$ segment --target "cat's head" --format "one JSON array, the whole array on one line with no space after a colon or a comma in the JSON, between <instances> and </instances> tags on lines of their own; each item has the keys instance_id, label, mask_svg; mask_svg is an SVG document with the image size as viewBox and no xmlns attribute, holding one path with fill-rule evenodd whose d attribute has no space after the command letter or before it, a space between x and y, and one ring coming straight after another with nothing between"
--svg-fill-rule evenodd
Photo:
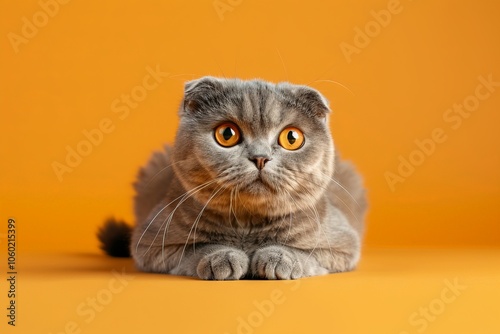
<instances>
[{"instance_id":1,"label":"cat's head","mask_svg":"<svg viewBox=\"0 0 500 334\"><path fill-rule=\"evenodd\" d=\"M319 92L309 87L284 83L274 84L258 80L245 81L233 79L204 78L186 83L184 101L180 108L180 123L174 148L174 170L187 191L193 189L193 197L209 208L226 213L230 210L247 213L256 216L280 216L310 207L322 195L329 183L332 175L334 159L334 148L328 125L329 108L326 101Z\"/></svg>"}]
</instances>

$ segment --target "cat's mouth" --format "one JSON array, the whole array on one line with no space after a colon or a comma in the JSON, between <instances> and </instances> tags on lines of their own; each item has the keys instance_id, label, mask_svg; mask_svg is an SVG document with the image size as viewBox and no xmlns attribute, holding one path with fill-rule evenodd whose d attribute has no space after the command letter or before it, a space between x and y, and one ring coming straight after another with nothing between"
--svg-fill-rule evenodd
<instances>
[{"instance_id":1,"label":"cat's mouth","mask_svg":"<svg viewBox=\"0 0 500 334\"><path fill-rule=\"evenodd\" d=\"M251 193L259 193L259 194L272 192L273 193L276 191L275 186L271 182L268 173L260 170L254 174L249 178L251 181L247 183L245 188Z\"/></svg>"}]
</instances>

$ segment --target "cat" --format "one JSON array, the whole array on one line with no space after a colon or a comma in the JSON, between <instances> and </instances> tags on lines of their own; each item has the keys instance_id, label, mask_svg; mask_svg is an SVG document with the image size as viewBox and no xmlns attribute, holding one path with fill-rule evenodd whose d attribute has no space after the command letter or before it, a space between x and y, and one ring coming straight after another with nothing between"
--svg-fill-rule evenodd
<instances>
[{"instance_id":1,"label":"cat","mask_svg":"<svg viewBox=\"0 0 500 334\"><path fill-rule=\"evenodd\" d=\"M174 144L154 153L145 167L140 170L135 186L135 208L136 224L133 229L123 222L110 219L98 233L102 248L112 256L132 256L138 269L143 271L196 277L208 280L236 280L244 278L271 279L291 279L353 270L359 260L367 203L361 178L350 163L341 160L335 151L328 120L330 111L326 99L316 90L307 86L284 83L275 84L259 80L224 79L212 77L205 77L186 83L184 97L179 110L180 123Z\"/></svg>"}]
</instances>

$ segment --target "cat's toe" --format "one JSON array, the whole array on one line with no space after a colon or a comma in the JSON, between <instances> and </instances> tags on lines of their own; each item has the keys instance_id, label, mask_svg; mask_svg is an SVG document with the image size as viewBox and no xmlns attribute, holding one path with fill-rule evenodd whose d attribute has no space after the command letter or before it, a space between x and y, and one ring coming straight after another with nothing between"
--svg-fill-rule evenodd
<instances>
[{"instance_id":1,"label":"cat's toe","mask_svg":"<svg viewBox=\"0 0 500 334\"><path fill-rule=\"evenodd\" d=\"M252 273L258 277L270 279L296 279L303 276L303 269L301 264L293 252L277 246L270 246L257 251L254 256L252 262Z\"/></svg>"},{"instance_id":2,"label":"cat's toe","mask_svg":"<svg viewBox=\"0 0 500 334\"><path fill-rule=\"evenodd\" d=\"M243 277L247 273L249 266L249 260L247 255L242 251L231 249L228 250L222 249L206 255L201 259L197 267L197 273L200 278L208 280L237 280Z\"/></svg>"}]
</instances>

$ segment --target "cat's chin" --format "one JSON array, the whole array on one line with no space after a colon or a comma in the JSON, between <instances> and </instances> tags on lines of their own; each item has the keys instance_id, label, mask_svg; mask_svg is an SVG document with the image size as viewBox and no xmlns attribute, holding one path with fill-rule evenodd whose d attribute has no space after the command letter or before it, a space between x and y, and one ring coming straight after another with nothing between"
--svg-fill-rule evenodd
<instances>
[{"instance_id":1,"label":"cat's chin","mask_svg":"<svg viewBox=\"0 0 500 334\"><path fill-rule=\"evenodd\" d=\"M259 196L268 195L274 192L274 190L270 185L265 182L261 180L258 180L248 185L244 189L245 192L250 195Z\"/></svg>"},{"instance_id":2,"label":"cat's chin","mask_svg":"<svg viewBox=\"0 0 500 334\"><path fill-rule=\"evenodd\" d=\"M243 185L240 191L245 191L248 195L259 196L272 195L276 193L276 190L273 184L269 180L267 174L263 173L257 173L252 179L254 180L249 181Z\"/></svg>"}]
</instances>

